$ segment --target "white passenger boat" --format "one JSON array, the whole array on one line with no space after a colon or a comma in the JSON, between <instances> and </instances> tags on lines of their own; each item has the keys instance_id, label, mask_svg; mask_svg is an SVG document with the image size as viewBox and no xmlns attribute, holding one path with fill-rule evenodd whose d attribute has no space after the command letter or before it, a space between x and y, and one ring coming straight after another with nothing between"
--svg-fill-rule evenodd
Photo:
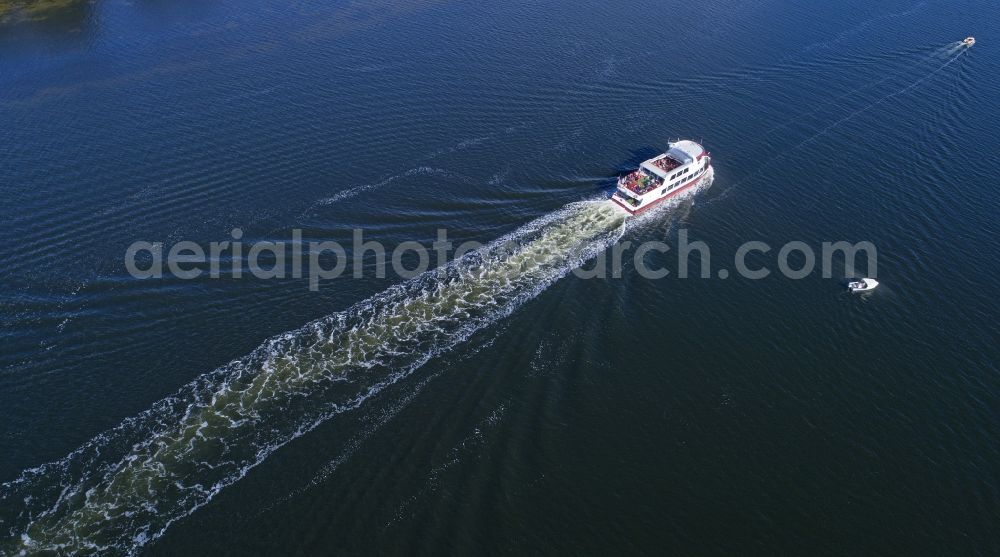
<instances>
[{"instance_id":1,"label":"white passenger boat","mask_svg":"<svg viewBox=\"0 0 1000 557\"><path fill-rule=\"evenodd\" d=\"M710 154L698 143L690 140L680 140L670 143L666 152L643 162L638 169L619 178L616 191L611 198L613 202L632 215L641 213L710 177L712 173Z\"/></svg>"}]
</instances>

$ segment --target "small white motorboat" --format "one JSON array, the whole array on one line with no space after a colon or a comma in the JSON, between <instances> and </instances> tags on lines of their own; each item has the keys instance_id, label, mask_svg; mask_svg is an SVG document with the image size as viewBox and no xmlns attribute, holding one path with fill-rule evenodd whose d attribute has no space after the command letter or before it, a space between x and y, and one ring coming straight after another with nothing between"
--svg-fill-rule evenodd
<instances>
[{"instance_id":1,"label":"small white motorboat","mask_svg":"<svg viewBox=\"0 0 1000 557\"><path fill-rule=\"evenodd\" d=\"M971 36L968 37L962 41L964 45L969 46L971 46L975 44L975 38Z\"/></svg>"},{"instance_id":2,"label":"small white motorboat","mask_svg":"<svg viewBox=\"0 0 1000 557\"><path fill-rule=\"evenodd\" d=\"M869 278L864 278L858 281L853 281L848 284L848 288L852 293L867 292L875 289L880 284L875 279Z\"/></svg>"}]
</instances>

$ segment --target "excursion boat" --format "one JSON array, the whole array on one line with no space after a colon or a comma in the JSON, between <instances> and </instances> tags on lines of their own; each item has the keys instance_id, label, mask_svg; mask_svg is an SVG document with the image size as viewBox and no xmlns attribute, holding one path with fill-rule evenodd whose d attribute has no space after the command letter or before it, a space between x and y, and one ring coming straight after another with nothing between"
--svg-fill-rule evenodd
<instances>
[{"instance_id":1,"label":"excursion boat","mask_svg":"<svg viewBox=\"0 0 1000 557\"><path fill-rule=\"evenodd\" d=\"M643 162L638 169L619 178L616 191L612 196L611 200L633 216L641 213L696 184L712 172L710 155L699 143L689 140L679 140L670 143L666 152Z\"/></svg>"}]
</instances>

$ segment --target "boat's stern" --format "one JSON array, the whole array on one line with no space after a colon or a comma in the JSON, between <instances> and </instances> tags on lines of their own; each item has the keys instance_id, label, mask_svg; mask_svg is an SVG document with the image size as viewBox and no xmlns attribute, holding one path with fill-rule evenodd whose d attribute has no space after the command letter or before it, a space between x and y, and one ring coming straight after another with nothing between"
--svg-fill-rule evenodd
<instances>
[{"instance_id":1,"label":"boat's stern","mask_svg":"<svg viewBox=\"0 0 1000 557\"><path fill-rule=\"evenodd\" d=\"M621 179L618 181L618 187L611 197L610 202L629 215L635 215L642 203L642 199L634 195L624 186Z\"/></svg>"}]
</instances>

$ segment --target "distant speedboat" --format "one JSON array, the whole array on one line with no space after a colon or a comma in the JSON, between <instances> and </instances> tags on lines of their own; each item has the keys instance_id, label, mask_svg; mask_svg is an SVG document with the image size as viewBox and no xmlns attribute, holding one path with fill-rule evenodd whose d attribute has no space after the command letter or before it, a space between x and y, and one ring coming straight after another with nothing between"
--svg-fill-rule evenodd
<instances>
[{"instance_id":1,"label":"distant speedboat","mask_svg":"<svg viewBox=\"0 0 1000 557\"><path fill-rule=\"evenodd\" d=\"M971 46L975 44L975 38L971 36L968 37L962 41L964 45L969 46Z\"/></svg>"},{"instance_id":2,"label":"distant speedboat","mask_svg":"<svg viewBox=\"0 0 1000 557\"><path fill-rule=\"evenodd\" d=\"M853 281L848 284L848 288L852 293L867 292L875 289L880 284L874 279L868 278L864 278L858 281Z\"/></svg>"},{"instance_id":3,"label":"distant speedboat","mask_svg":"<svg viewBox=\"0 0 1000 557\"><path fill-rule=\"evenodd\" d=\"M699 143L689 140L680 140L669 144L666 152L643 162L638 169L619 178L616 191L610 200L632 215L636 215L683 191L700 182L712 173L710 154Z\"/></svg>"}]
</instances>

